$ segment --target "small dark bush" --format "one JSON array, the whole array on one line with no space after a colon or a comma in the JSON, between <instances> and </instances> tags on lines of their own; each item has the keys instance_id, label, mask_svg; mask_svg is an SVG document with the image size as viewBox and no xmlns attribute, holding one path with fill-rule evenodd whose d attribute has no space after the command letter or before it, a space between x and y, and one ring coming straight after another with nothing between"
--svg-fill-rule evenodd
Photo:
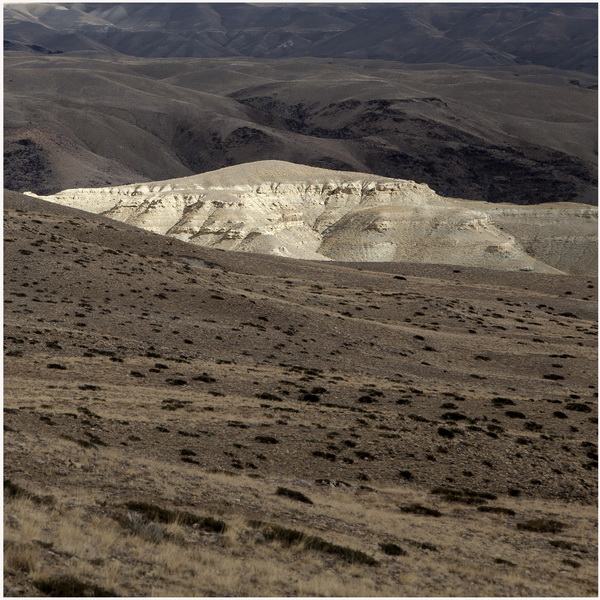
<instances>
[{"instance_id":1,"label":"small dark bush","mask_svg":"<svg viewBox=\"0 0 600 600\"><path fill-rule=\"evenodd\" d=\"M515 405L514 401L511 400L507 398L499 397L494 397L496 398L492 398L492 403L496 406L500 407L508 405Z\"/></svg>"},{"instance_id":2,"label":"small dark bush","mask_svg":"<svg viewBox=\"0 0 600 600\"><path fill-rule=\"evenodd\" d=\"M37 504L41 504L52 505L55 501L53 496L50 495L42 496L37 495L14 483L8 478L4 480L4 494L5 498L25 498Z\"/></svg>"},{"instance_id":3,"label":"small dark bush","mask_svg":"<svg viewBox=\"0 0 600 600\"><path fill-rule=\"evenodd\" d=\"M540 533L558 533L566 527L566 524L551 519L540 518L517 524L517 529L522 530Z\"/></svg>"},{"instance_id":4,"label":"small dark bush","mask_svg":"<svg viewBox=\"0 0 600 600\"><path fill-rule=\"evenodd\" d=\"M401 512L427 516L439 517L443 515L440 511L414 503L407 506L400 507Z\"/></svg>"},{"instance_id":5,"label":"small dark bush","mask_svg":"<svg viewBox=\"0 0 600 600\"><path fill-rule=\"evenodd\" d=\"M187 385L187 381L182 379L174 379L170 378L165 381L170 385L176 386L180 386Z\"/></svg>"},{"instance_id":6,"label":"small dark bush","mask_svg":"<svg viewBox=\"0 0 600 600\"><path fill-rule=\"evenodd\" d=\"M556 374L545 374L547 375L543 375L543 378L547 380L564 380L564 376Z\"/></svg>"},{"instance_id":7,"label":"small dark bush","mask_svg":"<svg viewBox=\"0 0 600 600\"><path fill-rule=\"evenodd\" d=\"M542 425L532 421L529 421L524 424L524 428L529 431L535 432L540 431L544 428L543 427Z\"/></svg>"},{"instance_id":8,"label":"small dark bush","mask_svg":"<svg viewBox=\"0 0 600 600\"><path fill-rule=\"evenodd\" d=\"M301 395L299 399L303 401L310 402L317 402L321 400L321 399L318 395L310 393L306 393Z\"/></svg>"},{"instance_id":9,"label":"small dark bush","mask_svg":"<svg viewBox=\"0 0 600 600\"><path fill-rule=\"evenodd\" d=\"M439 427L437 431L440 436L450 439L454 438L455 436L454 432L444 427Z\"/></svg>"},{"instance_id":10,"label":"small dark bush","mask_svg":"<svg viewBox=\"0 0 600 600\"><path fill-rule=\"evenodd\" d=\"M165 523L172 523L177 522L181 524L190 526L196 524L202 529L219 533L223 533L226 529L226 525L223 521L217 520L211 517L200 517L184 511L170 510L145 502L130 501L124 504L126 507L143 515L150 520Z\"/></svg>"},{"instance_id":11,"label":"small dark bush","mask_svg":"<svg viewBox=\"0 0 600 600\"><path fill-rule=\"evenodd\" d=\"M217 380L213 377L204 372L204 373L198 376L192 377L192 380L197 381L201 381L205 383L213 383Z\"/></svg>"},{"instance_id":12,"label":"small dark bush","mask_svg":"<svg viewBox=\"0 0 600 600\"><path fill-rule=\"evenodd\" d=\"M283 400L279 396L272 394L268 392L264 392L260 393L257 393L256 396L257 398L262 399L268 400L277 401L281 402Z\"/></svg>"},{"instance_id":13,"label":"small dark bush","mask_svg":"<svg viewBox=\"0 0 600 600\"><path fill-rule=\"evenodd\" d=\"M412 546L421 549L432 551L438 551L437 547L433 544L425 542L420 542L412 540L408 540L408 543Z\"/></svg>"},{"instance_id":14,"label":"small dark bush","mask_svg":"<svg viewBox=\"0 0 600 600\"><path fill-rule=\"evenodd\" d=\"M337 458L335 454L331 453L327 453L322 451L317 450L312 452L312 455L316 457L324 458L332 462L335 462Z\"/></svg>"},{"instance_id":15,"label":"small dark bush","mask_svg":"<svg viewBox=\"0 0 600 600\"><path fill-rule=\"evenodd\" d=\"M368 404L377 402L377 400L371 396L369 395L364 395L359 398L358 401L360 403Z\"/></svg>"},{"instance_id":16,"label":"small dark bush","mask_svg":"<svg viewBox=\"0 0 600 600\"><path fill-rule=\"evenodd\" d=\"M289 489L282 487L278 487L276 494L282 496L302 502L309 504L313 504L313 501L301 492Z\"/></svg>"},{"instance_id":17,"label":"small dark bush","mask_svg":"<svg viewBox=\"0 0 600 600\"><path fill-rule=\"evenodd\" d=\"M66 576L33 580L33 585L43 593L51 597L118 597L115 592L96 585L84 582L74 577Z\"/></svg>"},{"instance_id":18,"label":"small dark bush","mask_svg":"<svg viewBox=\"0 0 600 600\"><path fill-rule=\"evenodd\" d=\"M483 512L502 514L513 516L516 514L514 510L502 507L490 506L479 506L476 510Z\"/></svg>"},{"instance_id":19,"label":"small dark bush","mask_svg":"<svg viewBox=\"0 0 600 600\"><path fill-rule=\"evenodd\" d=\"M358 563L370 565L374 565L378 562L368 555L361 551L331 543L317 536L311 536L299 531L285 528L275 525L266 525L263 529L263 533L267 541L278 541L288 546L303 543L305 549L318 551L330 554L335 555L350 563ZM250 525L261 527L263 524L254 520Z\"/></svg>"},{"instance_id":20,"label":"small dark bush","mask_svg":"<svg viewBox=\"0 0 600 600\"><path fill-rule=\"evenodd\" d=\"M396 544L392 543L380 543L379 545L381 549L385 554L393 556L406 556L408 553Z\"/></svg>"},{"instance_id":21,"label":"small dark bush","mask_svg":"<svg viewBox=\"0 0 600 600\"><path fill-rule=\"evenodd\" d=\"M47 364L47 368L50 369L65 370L68 368L63 365L55 363L49 363L51 364Z\"/></svg>"},{"instance_id":22,"label":"small dark bush","mask_svg":"<svg viewBox=\"0 0 600 600\"><path fill-rule=\"evenodd\" d=\"M562 540L552 540L548 543L554 547L561 549L570 550L573 548L573 544L570 542Z\"/></svg>"},{"instance_id":23,"label":"small dark bush","mask_svg":"<svg viewBox=\"0 0 600 600\"><path fill-rule=\"evenodd\" d=\"M561 561L565 564L574 568L579 568L581 567L581 563L579 563L576 561L569 559L564 559Z\"/></svg>"},{"instance_id":24,"label":"small dark bush","mask_svg":"<svg viewBox=\"0 0 600 600\"><path fill-rule=\"evenodd\" d=\"M565 408L568 410L587 413L592 413L592 408L584 403L580 403L572 402L565 405Z\"/></svg>"},{"instance_id":25,"label":"small dark bush","mask_svg":"<svg viewBox=\"0 0 600 600\"><path fill-rule=\"evenodd\" d=\"M359 458L365 460L375 460L375 456L370 453L366 451L357 450L356 452L355 450L355 455Z\"/></svg>"},{"instance_id":26,"label":"small dark bush","mask_svg":"<svg viewBox=\"0 0 600 600\"><path fill-rule=\"evenodd\" d=\"M441 418L445 420L459 421L460 420L467 420L468 418L467 416L461 413L455 412L447 412L442 415Z\"/></svg>"},{"instance_id":27,"label":"small dark bush","mask_svg":"<svg viewBox=\"0 0 600 600\"><path fill-rule=\"evenodd\" d=\"M255 441L266 444L275 444L279 443L277 439L271 436L255 436Z\"/></svg>"},{"instance_id":28,"label":"small dark bush","mask_svg":"<svg viewBox=\"0 0 600 600\"><path fill-rule=\"evenodd\" d=\"M525 414L519 411L506 411L505 414L510 418L517 418L522 419L527 418Z\"/></svg>"}]
</instances>

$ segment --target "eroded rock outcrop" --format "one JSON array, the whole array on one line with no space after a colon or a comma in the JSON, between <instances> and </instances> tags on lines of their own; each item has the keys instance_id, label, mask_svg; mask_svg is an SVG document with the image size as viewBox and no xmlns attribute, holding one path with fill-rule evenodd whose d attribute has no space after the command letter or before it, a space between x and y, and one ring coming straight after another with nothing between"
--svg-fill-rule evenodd
<instances>
[{"instance_id":1,"label":"eroded rock outcrop","mask_svg":"<svg viewBox=\"0 0 600 600\"><path fill-rule=\"evenodd\" d=\"M594 272L597 265L592 258L595 253L597 210L593 207L570 204L555 208L490 204L441 197L425 184L364 174L314 168L278 161L258 161L181 179L103 188L66 190L44 199L111 217L154 232L197 244L229 250L256 252L306 259L349 261L404 261L455 264L514 270ZM553 240L560 241L560 251L553 251Z\"/></svg>"}]
</instances>

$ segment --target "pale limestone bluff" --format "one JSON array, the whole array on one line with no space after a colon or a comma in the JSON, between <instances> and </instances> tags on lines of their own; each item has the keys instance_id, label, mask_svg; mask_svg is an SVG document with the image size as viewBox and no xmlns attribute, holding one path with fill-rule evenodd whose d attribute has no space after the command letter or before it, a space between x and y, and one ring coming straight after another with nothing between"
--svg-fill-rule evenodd
<instances>
[{"instance_id":1,"label":"pale limestone bluff","mask_svg":"<svg viewBox=\"0 0 600 600\"><path fill-rule=\"evenodd\" d=\"M258 161L180 179L103 188L66 190L43 199L110 217L158 233L196 244L230 250L265 253L304 259L351 261L403 261L465 265L508 270L596 273L597 208L572 204L527 206L499 205L439 197L428 185L368 174L326 170L278 161Z\"/></svg>"}]
</instances>

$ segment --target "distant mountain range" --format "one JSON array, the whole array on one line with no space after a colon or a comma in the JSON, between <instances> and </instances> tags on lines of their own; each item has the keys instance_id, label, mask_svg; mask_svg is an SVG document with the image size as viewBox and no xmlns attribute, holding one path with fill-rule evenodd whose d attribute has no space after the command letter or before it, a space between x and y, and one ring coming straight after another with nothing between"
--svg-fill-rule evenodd
<instances>
[{"instance_id":1,"label":"distant mountain range","mask_svg":"<svg viewBox=\"0 0 600 600\"><path fill-rule=\"evenodd\" d=\"M591 73L597 71L597 3L528 4L516 3L487 3L441 4L419 3L380 4L372 3L334 4L266 4L168 3L91 3L13 4L4 7L5 49L45 53L112 53L152 58L195 57L255 57L259 58L306 57L392 60L410 63L445 63L472 66L539 65Z\"/></svg>"}]
</instances>

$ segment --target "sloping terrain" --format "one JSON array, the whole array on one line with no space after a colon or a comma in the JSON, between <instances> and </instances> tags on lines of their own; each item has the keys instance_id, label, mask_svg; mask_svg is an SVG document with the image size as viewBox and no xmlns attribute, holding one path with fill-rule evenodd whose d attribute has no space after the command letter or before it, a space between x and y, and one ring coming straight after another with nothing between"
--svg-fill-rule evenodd
<instances>
[{"instance_id":1,"label":"sloping terrain","mask_svg":"<svg viewBox=\"0 0 600 600\"><path fill-rule=\"evenodd\" d=\"M104 188L71 189L43 198L59 204L93 212L151 231L203 246L307 259L349 261L405 261L476 266L496 269L595 274L597 267L597 208L565 203L535 206L495 205L440 197L427 186L410 181L378 177L367 174L328 170L278 161L258 161L180 179Z\"/></svg>"},{"instance_id":2,"label":"sloping terrain","mask_svg":"<svg viewBox=\"0 0 600 600\"><path fill-rule=\"evenodd\" d=\"M5 595L263 596L595 596L597 592L596 471L597 467L596 278L403 263L342 264L304 261L202 248L98 216L7 191L5 199L5 362L4 367Z\"/></svg>"},{"instance_id":3,"label":"sloping terrain","mask_svg":"<svg viewBox=\"0 0 600 600\"><path fill-rule=\"evenodd\" d=\"M257 160L285 160L317 167L367 173L425 183L441 195L494 202L525 204L572 201L597 204L597 91L582 82L582 72L523 66L482 68L447 65L412 66L400 63L369 60L297 59L150 59L116 56L86 57L67 55L36 56L8 51L5 60L5 184L9 189L47 194L74 187L91 187L176 178Z\"/></svg>"},{"instance_id":4,"label":"sloping terrain","mask_svg":"<svg viewBox=\"0 0 600 600\"><path fill-rule=\"evenodd\" d=\"M589 3L540 4L506 3L427 4L409 3L385 4L369 3L316 5L274 4L170 3L90 3L12 4L4 8L5 40L10 44L25 44L37 52L108 52L155 58L248 56L264 58L296 57L301 56L395 60L410 63L445 63L480 66L535 64L594 73L597 67L597 5Z\"/></svg>"}]
</instances>

